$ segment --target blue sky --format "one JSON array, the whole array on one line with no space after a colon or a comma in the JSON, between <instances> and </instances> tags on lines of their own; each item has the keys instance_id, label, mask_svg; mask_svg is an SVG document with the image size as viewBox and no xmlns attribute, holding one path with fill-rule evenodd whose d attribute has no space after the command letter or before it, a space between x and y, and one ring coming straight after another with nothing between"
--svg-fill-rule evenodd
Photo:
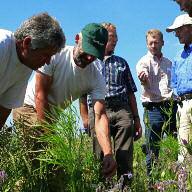
<instances>
[{"instance_id":1,"label":"blue sky","mask_svg":"<svg viewBox=\"0 0 192 192\"><path fill-rule=\"evenodd\" d=\"M91 22L113 22L116 26L119 40L116 49L115 54L116 54L124 58L128 61L130 68L138 89L136 95L138 103L138 106L141 116L143 111L140 100L140 86L136 74L135 66L140 57L146 54L146 48L145 35L146 31L152 28L160 29L163 32L165 44L163 51L164 55L171 59L173 59L177 52L181 47L179 44L178 39L171 34L165 32L165 28L171 24L177 15L181 14L178 5L171 0L133 0L135 1L127 0L84 0L80 1L66 0L24 0L13 0L9 1L1 1L0 24L0 28L9 29L7 30L15 31L22 21L34 14L45 11L56 18L60 23L65 33L68 45L74 45L74 40L75 34L79 32L83 26Z\"/></svg>"}]
</instances>

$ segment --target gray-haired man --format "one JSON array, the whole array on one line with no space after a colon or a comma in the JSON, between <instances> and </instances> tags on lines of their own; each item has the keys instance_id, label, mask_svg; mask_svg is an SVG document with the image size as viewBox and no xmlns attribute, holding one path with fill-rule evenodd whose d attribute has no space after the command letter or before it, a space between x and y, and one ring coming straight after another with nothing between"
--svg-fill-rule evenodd
<instances>
[{"instance_id":1,"label":"gray-haired man","mask_svg":"<svg viewBox=\"0 0 192 192\"><path fill-rule=\"evenodd\" d=\"M192 60L192 18L187 14L183 14L176 17L172 25L166 28L166 32L174 32L180 43L184 45L183 49L177 54L173 63L171 77L171 83L174 90L180 99L180 105L178 105L178 110L177 114L178 122L178 139L180 146L180 152L178 156L178 162L182 162L189 159L190 161L190 155L187 150L187 149L184 145L192 141L192 112L191 114L192 108L192 80L191 76L192 72L192 64L191 66Z\"/></svg>"},{"instance_id":2,"label":"gray-haired man","mask_svg":"<svg viewBox=\"0 0 192 192\"><path fill-rule=\"evenodd\" d=\"M105 94L105 81L93 63L94 62L100 63L104 56L105 48L108 38L108 33L106 29L100 25L95 23L90 23L83 28L79 34L75 36L76 46L67 46L59 53L54 55L51 59L50 64L42 67L37 71L35 76L28 86L23 107L14 111L13 116L16 121L20 115L24 119L31 120L31 125L38 121L47 120L46 113L51 111L50 109L52 105L60 107L64 109L66 108L66 101L72 102L84 94L91 94L93 101L93 106L95 114L95 126L97 138L104 153L103 168L103 172L104 176L109 177L115 173L116 168L116 164L113 158L109 135L108 120L106 114L104 102Z\"/></svg>"},{"instance_id":3,"label":"gray-haired man","mask_svg":"<svg viewBox=\"0 0 192 192\"><path fill-rule=\"evenodd\" d=\"M28 80L32 72L32 70L36 70L40 67L44 65L45 63L49 64L52 55L59 51L63 47L65 43L65 38L62 30L58 22L53 18L46 13L42 13L32 17L27 20L17 29L15 33L6 30L0 29L0 129L1 129L10 113L12 109L18 107L22 106L27 85Z\"/></svg>"}]
</instances>

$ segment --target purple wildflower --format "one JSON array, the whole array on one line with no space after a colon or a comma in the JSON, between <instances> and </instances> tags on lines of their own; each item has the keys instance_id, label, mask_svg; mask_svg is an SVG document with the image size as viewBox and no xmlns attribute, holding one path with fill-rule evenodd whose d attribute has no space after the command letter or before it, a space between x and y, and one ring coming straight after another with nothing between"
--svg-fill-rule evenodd
<instances>
[{"instance_id":1,"label":"purple wildflower","mask_svg":"<svg viewBox=\"0 0 192 192\"><path fill-rule=\"evenodd\" d=\"M182 141L184 145L188 145L188 144L187 140L183 139L182 140Z\"/></svg>"},{"instance_id":2,"label":"purple wildflower","mask_svg":"<svg viewBox=\"0 0 192 192\"><path fill-rule=\"evenodd\" d=\"M1 185L4 181L5 183L6 178L7 180L7 175L5 171L3 170L1 171L0 172L0 183Z\"/></svg>"}]
</instances>

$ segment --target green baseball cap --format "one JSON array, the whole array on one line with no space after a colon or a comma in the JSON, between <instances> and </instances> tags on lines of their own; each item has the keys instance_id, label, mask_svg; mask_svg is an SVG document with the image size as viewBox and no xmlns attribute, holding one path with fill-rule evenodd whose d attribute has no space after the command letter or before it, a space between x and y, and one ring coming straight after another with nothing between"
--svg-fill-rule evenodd
<instances>
[{"instance_id":1,"label":"green baseball cap","mask_svg":"<svg viewBox=\"0 0 192 192\"><path fill-rule=\"evenodd\" d=\"M105 52L105 48L108 41L108 32L102 25L95 23L91 23L89 24L88 24L83 28L81 32L82 34L82 47L84 52L86 53L94 56L101 60L103 60Z\"/></svg>"}]
</instances>

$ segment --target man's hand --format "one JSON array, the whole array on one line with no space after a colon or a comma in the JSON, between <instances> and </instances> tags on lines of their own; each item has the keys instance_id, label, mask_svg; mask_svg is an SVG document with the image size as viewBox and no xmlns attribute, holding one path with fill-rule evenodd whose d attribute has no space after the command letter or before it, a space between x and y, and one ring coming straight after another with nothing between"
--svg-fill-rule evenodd
<instances>
[{"instance_id":1,"label":"man's hand","mask_svg":"<svg viewBox=\"0 0 192 192\"><path fill-rule=\"evenodd\" d=\"M8 109L2 106L0 106L0 131L3 127L3 126L5 123L7 119L11 112L11 109Z\"/></svg>"},{"instance_id":2,"label":"man's hand","mask_svg":"<svg viewBox=\"0 0 192 192\"><path fill-rule=\"evenodd\" d=\"M103 160L102 167L102 172L105 178L109 178L115 175L117 166L116 162L113 157L112 154L109 154L105 155Z\"/></svg>"},{"instance_id":3,"label":"man's hand","mask_svg":"<svg viewBox=\"0 0 192 192\"><path fill-rule=\"evenodd\" d=\"M140 123L140 119L136 119L134 122L135 132L134 141L136 141L142 137L142 128Z\"/></svg>"},{"instance_id":4,"label":"man's hand","mask_svg":"<svg viewBox=\"0 0 192 192\"><path fill-rule=\"evenodd\" d=\"M148 73L144 72L146 71L141 71L143 72L139 73L138 77L142 84L148 84L149 82Z\"/></svg>"}]
</instances>

